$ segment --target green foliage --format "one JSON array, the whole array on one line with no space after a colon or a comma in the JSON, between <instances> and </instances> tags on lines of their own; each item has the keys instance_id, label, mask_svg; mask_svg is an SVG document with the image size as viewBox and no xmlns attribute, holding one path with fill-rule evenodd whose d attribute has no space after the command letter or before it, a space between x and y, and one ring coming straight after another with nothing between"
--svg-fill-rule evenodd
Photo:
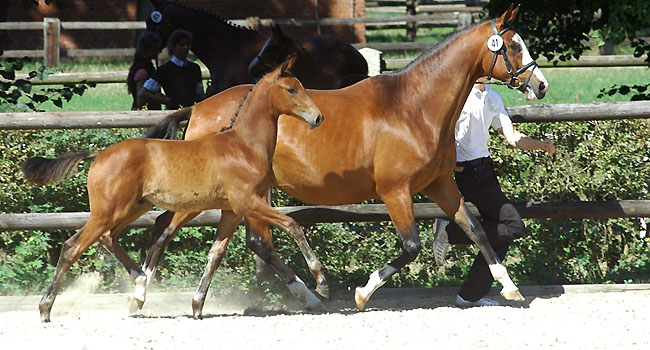
<instances>
[{"instance_id":1,"label":"green foliage","mask_svg":"<svg viewBox=\"0 0 650 350\"><path fill-rule=\"evenodd\" d=\"M626 120L620 121L566 123L530 123L517 126L522 132L535 138L552 140L559 147L555 156L549 156L542 152L523 152L507 146L500 136L493 137L491 143L494 153L500 180L505 193L515 201L567 201L588 200L599 201L617 199L647 199L650 180L650 145L643 136L650 132L650 123L646 120ZM526 220L530 235L519 242L513 251L515 275L525 278L525 283L574 283L585 282L600 283L608 281L622 282L626 280L624 271L636 271L634 265L650 259L647 249L648 240L638 238L641 222L637 219L584 219L580 220Z\"/></svg>"},{"instance_id":2,"label":"green foliage","mask_svg":"<svg viewBox=\"0 0 650 350\"><path fill-rule=\"evenodd\" d=\"M31 62L30 58L26 57L21 59L13 58L5 58L0 61L0 76L5 80L0 80L0 112L25 111L39 111L39 106L45 102L50 101L57 107L62 108L64 101L69 102L74 95L82 95L90 87L94 87L95 83L87 83L84 81L78 84L65 84L61 87L37 88L32 85L30 81L35 78L43 79L48 75L58 70L41 66L36 70L29 71L22 77L15 74L24 68L26 63ZM2 52L0 49L0 56Z\"/></svg>"},{"instance_id":3,"label":"green foliage","mask_svg":"<svg viewBox=\"0 0 650 350\"><path fill-rule=\"evenodd\" d=\"M517 30L528 42L528 47L533 58L544 56L549 60L566 61L572 58L578 58L592 48L588 44L590 38L595 38L599 47L607 41L618 43L627 40L631 41L635 57L646 56L646 62L650 62L650 46L640 37L647 36L647 29L650 25L650 2L643 0L630 0L616 1L600 0L590 1L572 0L559 2L552 0L522 0L520 11L517 17ZM649 99L646 91L650 84L645 84L641 86L615 86L601 90L600 97L618 93L626 95L633 89L638 93L631 95L631 100ZM486 7L490 17L500 16L512 2L511 0L491 0Z\"/></svg>"}]
</instances>

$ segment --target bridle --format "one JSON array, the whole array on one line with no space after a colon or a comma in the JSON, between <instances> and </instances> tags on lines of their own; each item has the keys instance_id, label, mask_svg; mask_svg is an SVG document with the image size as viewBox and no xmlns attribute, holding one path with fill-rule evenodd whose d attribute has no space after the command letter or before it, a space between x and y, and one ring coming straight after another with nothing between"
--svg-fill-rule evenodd
<instances>
[{"instance_id":1,"label":"bridle","mask_svg":"<svg viewBox=\"0 0 650 350\"><path fill-rule=\"evenodd\" d=\"M508 87L513 89L527 86L533 74L530 74L523 85L518 84L516 87L515 82L519 82L518 76L529 68L534 66L533 70L538 67L538 65L535 60L528 63L516 71L506 54L507 49L505 44L502 39L501 47L497 50L493 52L493 57L488 74L488 81L483 83L486 84L507 85ZM510 78L509 82L503 82L499 81L495 82L491 82L493 69L500 54L503 58ZM512 30L514 31L513 27L509 25L500 32L497 29L495 19L492 19L491 24L495 35L502 37L507 31Z\"/></svg>"},{"instance_id":2,"label":"bridle","mask_svg":"<svg viewBox=\"0 0 650 350\"><path fill-rule=\"evenodd\" d=\"M155 32L159 31L160 24L162 21L163 17L162 12L163 14L164 8L168 5L168 1L164 0L162 1L161 1L159 6L154 8L150 15L151 29L147 29Z\"/></svg>"}]
</instances>

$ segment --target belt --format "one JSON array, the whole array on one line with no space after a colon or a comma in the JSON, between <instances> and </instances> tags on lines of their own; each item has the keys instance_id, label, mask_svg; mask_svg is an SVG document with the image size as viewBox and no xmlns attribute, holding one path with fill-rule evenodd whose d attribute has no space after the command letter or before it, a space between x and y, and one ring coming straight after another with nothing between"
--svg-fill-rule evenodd
<instances>
[{"instance_id":1,"label":"belt","mask_svg":"<svg viewBox=\"0 0 650 350\"><path fill-rule=\"evenodd\" d=\"M484 165L489 164L493 161L488 157L481 157L483 158L478 158L473 160L458 162L456 162L456 166L459 167L466 167Z\"/></svg>"}]
</instances>

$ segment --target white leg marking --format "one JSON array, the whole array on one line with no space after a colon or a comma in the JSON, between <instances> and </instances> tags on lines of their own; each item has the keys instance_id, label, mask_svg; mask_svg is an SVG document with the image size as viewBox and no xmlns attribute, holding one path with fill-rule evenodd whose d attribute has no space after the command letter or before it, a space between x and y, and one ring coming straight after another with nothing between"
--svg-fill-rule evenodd
<instances>
[{"instance_id":1,"label":"white leg marking","mask_svg":"<svg viewBox=\"0 0 650 350\"><path fill-rule=\"evenodd\" d=\"M146 292L147 278L146 276L140 276L135 279L135 287L134 298L143 302L145 301Z\"/></svg>"},{"instance_id":2,"label":"white leg marking","mask_svg":"<svg viewBox=\"0 0 650 350\"><path fill-rule=\"evenodd\" d=\"M358 291L363 295L366 300L369 299L372 294L379 288L384 285L387 281L381 279L377 270L371 274L367 283L364 287L358 288Z\"/></svg>"},{"instance_id":3,"label":"white leg marking","mask_svg":"<svg viewBox=\"0 0 650 350\"><path fill-rule=\"evenodd\" d=\"M146 288L148 289L150 286L153 280L156 270L156 268L150 269L149 267L144 271L147 279Z\"/></svg>"},{"instance_id":4,"label":"white leg marking","mask_svg":"<svg viewBox=\"0 0 650 350\"><path fill-rule=\"evenodd\" d=\"M501 264L489 264L489 268L493 278L503 285L503 291L512 291L519 290L510 278L505 267Z\"/></svg>"},{"instance_id":5,"label":"white leg marking","mask_svg":"<svg viewBox=\"0 0 650 350\"><path fill-rule=\"evenodd\" d=\"M287 286L293 295L305 301L305 308L313 308L321 303L320 299L311 292L300 278L296 276L296 280Z\"/></svg>"}]
</instances>

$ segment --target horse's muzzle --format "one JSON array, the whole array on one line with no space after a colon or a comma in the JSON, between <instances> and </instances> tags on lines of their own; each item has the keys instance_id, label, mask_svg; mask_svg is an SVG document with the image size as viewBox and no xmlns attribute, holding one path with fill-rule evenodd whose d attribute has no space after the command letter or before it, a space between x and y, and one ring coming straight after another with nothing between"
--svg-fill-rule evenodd
<instances>
[{"instance_id":1,"label":"horse's muzzle","mask_svg":"<svg viewBox=\"0 0 650 350\"><path fill-rule=\"evenodd\" d=\"M321 125L324 119L322 115L323 114L319 114L315 119L313 123L309 123L310 130Z\"/></svg>"}]
</instances>

